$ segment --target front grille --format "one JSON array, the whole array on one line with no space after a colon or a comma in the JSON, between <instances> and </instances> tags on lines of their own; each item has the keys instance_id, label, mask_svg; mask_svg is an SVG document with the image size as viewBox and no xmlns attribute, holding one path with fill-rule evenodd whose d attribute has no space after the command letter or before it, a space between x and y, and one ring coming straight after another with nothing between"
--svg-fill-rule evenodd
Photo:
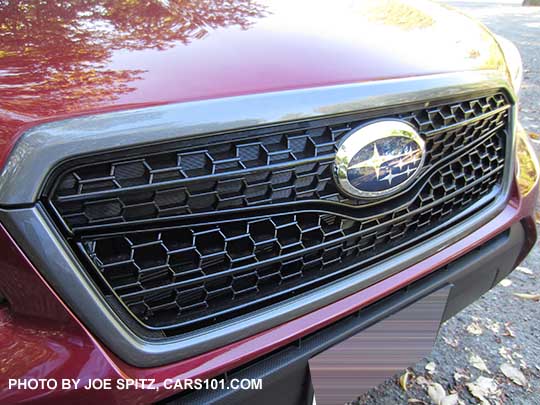
<instances>
[{"instance_id":1,"label":"front grille","mask_svg":"<svg viewBox=\"0 0 540 405\"><path fill-rule=\"evenodd\" d=\"M385 112L364 112L224 134L217 134L184 143L180 142L145 151L118 151L102 161L92 159L63 168L44 197L44 202L107 296L120 301L134 317L147 327L178 333L240 316L315 289L353 273L440 232L468 216L473 215L494 200L503 180L510 106L504 94L496 94L422 106L402 107ZM426 142L427 153L424 167L417 180L398 196L376 203L353 199L339 192L332 178L332 163L339 141L348 131L370 120L383 117L403 119L415 126Z\"/></svg>"}]
</instances>

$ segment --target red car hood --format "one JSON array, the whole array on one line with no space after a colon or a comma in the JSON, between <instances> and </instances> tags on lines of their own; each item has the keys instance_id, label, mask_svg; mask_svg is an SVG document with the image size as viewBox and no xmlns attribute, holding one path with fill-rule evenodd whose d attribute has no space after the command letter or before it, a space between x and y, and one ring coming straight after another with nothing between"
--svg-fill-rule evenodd
<instances>
[{"instance_id":1,"label":"red car hood","mask_svg":"<svg viewBox=\"0 0 540 405\"><path fill-rule=\"evenodd\" d=\"M502 61L497 44L480 25L459 14L425 2L403 2L396 0L353 1L347 0L324 1L190 0L155 0L73 2L16 0L0 4L0 33L3 37L0 58L0 162L23 129L41 122L81 114L216 97L457 71L501 68Z\"/></svg>"}]
</instances>

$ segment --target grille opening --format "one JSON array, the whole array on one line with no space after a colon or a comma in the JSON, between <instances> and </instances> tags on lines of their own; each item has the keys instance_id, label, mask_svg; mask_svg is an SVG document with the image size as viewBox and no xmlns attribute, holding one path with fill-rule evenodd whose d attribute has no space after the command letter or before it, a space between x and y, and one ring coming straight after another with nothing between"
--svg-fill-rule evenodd
<instances>
[{"instance_id":1,"label":"grille opening","mask_svg":"<svg viewBox=\"0 0 540 405\"><path fill-rule=\"evenodd\" d=\"M332 178L332 164L337 145L346 133L366 121L360 113L312 121L307 128L290 130L287 125L262 130L247 137L240 133L208 137L202 146L191 145L127 158L120 152L103 162L70 167L63 171L44 196L45 204L61 224L70 243L88 264L87 270L103 287L104 294L124 305L128 313L148 329L158 329L168 336L208 326L266 308L350 275L438 234L471 215L477 215L496 198L503 184L510 105L502 92L434 105L390 114L380 114L377 118L397 118L412 123L426 142L425 165L417 179L406 191L387 200L371 202L354 199L339 192Z\"/></svg>"}]
</instances>

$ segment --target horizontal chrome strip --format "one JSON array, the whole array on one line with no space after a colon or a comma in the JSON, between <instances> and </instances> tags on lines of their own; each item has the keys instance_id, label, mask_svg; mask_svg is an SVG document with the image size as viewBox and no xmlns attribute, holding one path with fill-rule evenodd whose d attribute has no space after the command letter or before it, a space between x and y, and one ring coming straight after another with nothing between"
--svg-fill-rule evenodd
<instances>
[{"instance_id":1,"label":"horizontal chrome strip","mask_svg":"<svg viewBox=\"0 0 540 405\"><path fill-rule=\"evenodd\" d=\"M27 131L16 144L0 176L0 206L27 205L37 201L48 174L61 162L92 153L100 153L115 149L169 141L185 138L292 121L299 121L322 116L340 114L449 97L462 93L489 89L506 88L511 94L511 89L501 71L477 71L444 74L278 92L190 102L86 116L39 125Z\"/></svg>"}]
</instances>

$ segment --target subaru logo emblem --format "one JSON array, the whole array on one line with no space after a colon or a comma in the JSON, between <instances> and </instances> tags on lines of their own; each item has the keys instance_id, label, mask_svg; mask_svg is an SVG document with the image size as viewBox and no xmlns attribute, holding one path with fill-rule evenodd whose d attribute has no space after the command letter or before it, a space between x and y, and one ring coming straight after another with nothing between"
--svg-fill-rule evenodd
<instances>
[{"instance_id":1,"label":"subaru logo emblem","mask_svg":"<svg viewBox=\"0 0 540 405\"><path fill-rule=\"evenodd\" d=\"M425 153L425 145L424 141L410 124L396 120L381 120L364 125L350 132L341 143L336 154L334 169L334 173L337 184L346 194L358 198L375 198L388 196L402 190L414 180L419 173L424 163Z\"/></svg>"}]
</instances>

